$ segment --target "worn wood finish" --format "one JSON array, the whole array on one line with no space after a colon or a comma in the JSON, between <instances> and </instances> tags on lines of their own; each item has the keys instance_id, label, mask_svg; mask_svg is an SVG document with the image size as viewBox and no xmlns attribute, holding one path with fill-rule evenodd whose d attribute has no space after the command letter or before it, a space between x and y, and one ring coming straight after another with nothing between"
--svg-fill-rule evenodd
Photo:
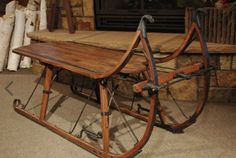
<instances>
[{"instance_id":1,"label":"worn wood finish","mask_svg":"<svg viewBox=\"0 0 236 158\"><path fill-rule=\"evenodd\" d=\"M220 9L212 7L207 7L209 8L205 8L206 14L203 18L204 18L204 25L203 32L204 32L206 36L206 40L209 42L214 42L228 44L236 44L235 37L236 22L235 19L236 9L234 8ZM192 15L194 14L195 10L194 8L186 8L186 18L185 22L186 26L186 32L190 31L191 24L193 21Z\"/></svg>"},{"instance_id":2,"label":"worn wood finish","mask_svg":"<svg viewBox=\"0 0 236 158\"><path fill-rule=\"evenodd\" d=\"M44 90L42 100L40 115L40 120L44 120L46 115L47 107L49 98L50 90L52 82L51 82L53 74L53 67L49 65L47 66L46 67L46 71L44 83Z\"/></svg>"},{"instance_id":3,"label":"worn wood finish","mask_svg":"<svg viewBox=\"0 0 236 158\"><path fill-rule=\"evenodd\" d=\"M71 4L69 0L63 0L64 7L66 11L67 16L68 28L70 33L74 33L75 31L75 23L73 19L73 15L71 7Z\"/></svg>"},{"instance_id":4,"label":"worn wood finish","mask_svg":"<svg viewBox=\"0 0 236 158\"><path fill-rule=\"evenodd\" d=\"M102 125L103 141L103 149L104 153L103 157L108 157L109 149L109 135L110 137L109 128L109 115L105 115L105 113L109 113L109 108L107 87L105 86L107 86L105 82L103 82L99 84L100 92L100 94L104 94L100 96L101 103L101 107L102 121Z\"/></svg>"},{"instance_id":5,"label":"worn wood finish","mask_svg":"<svg viewBox=\"0 0 236 158\"><path fill-rule=\"evenodd\" d=\"M29 46L25 46L14 50L14 52L19 54L33 58L45 63L66 69L73 72L81 74L94 79L104 78L104 74L108 73L116 67L119 63L120 60L126 59L127 55L123 57L124 52L95 47L81 44L77 44L68 42L56 42L52 43L40 43L32 44ZM145 70L146 68L145 64L146 60L143 56L137 55L133 55L131 61L120 71L123 73L137 73ZM132 53L128 53L129 57ZM122 63L124 64L119 66L124 67L122 66L126 63ZM105 76L112 75L109 74Z\"/></svg>"},{"instance_id":6,"label":"worn wood finish","mask_svg":"<svg viewBox=\"0 0 236 158\"><path fill-rule=\"evenodd\" d=\"M197 63L195 64L178 69L172 72L159 74L158 77L158 83L159 85L166 84L170 81L174 79L178 74L182 74L187 75L191 74L195 72L197 72L202 68L203 64L201 63ZM137 93L141 93L149 81L150 80L147 80L143 81L133 85L133 91Z\"/></svg>"},{"instance_id":7,"label":"worn wood finish","mask_svg":"<svg viewBox=\"0 0 236 158\"><path fill-rule=\"evenodd\" d=\"M51 10L49 15L48 18L48 29L51 33L54 29L56 17L56 11L57 7L56 4L56 0L51 0L50 2L50 6Z\"/></svg>"},{"instance_id":8,"label":"worn wood finish","mask_svg":"<svg viewBox=\"0 0 236 158\"><path fill-rule=\"evenodd\" d=\"M73 19L73 14L72 12L70 0L63 0L63 5L66 12L68 25L69 33L74 33L75 31L75 23ZM51 10L49 15L49 19L48 28L50 32L54 31L56 19L55 20L56 16L57 7L59 3L59 1L57 0L51 0L50 2L50 6Z\"/></svg>"},{"instance_id":9,"label":"worn wood finish","mask_svg":"<svg viewBox=\"0 0 236 158\"><path fill-rule=\"evenodd\" d=\"M14 107L15 111L20 114L41 125L45 127L59 135L68 140L80 146L94 154L100 157L104 154L102 149L97 148L95 147L91 144L86 142L81 139L78 139L77 137L70 134L62 129L61 129L50 123L45 120L41 120L35 115L34 115L19 107Z\"/></svg>"}]
</instances>

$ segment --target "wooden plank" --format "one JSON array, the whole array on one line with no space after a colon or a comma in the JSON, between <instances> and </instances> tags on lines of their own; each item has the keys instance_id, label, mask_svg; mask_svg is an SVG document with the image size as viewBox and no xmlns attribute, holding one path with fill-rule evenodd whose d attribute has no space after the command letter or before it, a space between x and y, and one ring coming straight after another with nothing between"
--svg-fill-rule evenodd
<instances>
[{"instance_id":1,"label":"wooden plank","mask_svg":"<svg viewBox=\"0 0 236 158\"><path fill-rule=\"evenodd\" d=\"M57 4L57 0L51 0L50 2L50 6L51 10L48 17L49 18L48 21L48 28L51 33L54 29L55 24L56 20L55 17L56 19L56 12L57 8L56 10L57 5L55 4Z\"/></svg>"},{"instance_id":2,"label":"wooden plank","mask_svg":"<svg viewBox=\"0 0 236 158\"><path fill-rule=\"evenodd\" d=\"M224 11L223 13L222 18L222 30L221 43L225 43L226 39L226 33L227 29L226 31L227 27L227 15Z\"/></svg>"},{"instance_id":3,"label":"wooden plank","mask_svg":"<svg viewBox=\"0 0 236 158\"><path fill-rule=\"evenodd\" d=\"M211 8L209 8L209 22L208 29L209 31L208 42L212 42L213 40L213 30L214 16L213 18L214 10Z\"/></svg>"},{"instance_id":4,"label":"wooden plank","mask_svg":"<svg viewBox=\"0 0 236 158\"><path fill-rule=\"evenodd\" d=\"M190 29L193 21L193 17L195 10L193 8L189 8L189 29Z\"/></svg>"},{"instance_id":5,"label":"wooden plank","mask_svg":"<svg viewBox=\"0 0 236 158\"><path fill-rule=\"evenodd\" d=\"M192 16L191 18L191 8L186 8L186 18L185 16L186 22L186 32L184 33L187 33L188 32L190 28L192 18L191 20Z\"/></svg>"},{"instance_id":6,"label":"wooden plank","mask_svg":"<svg viewBox=\"0 0 236 158\"><path fill-rule=\"evenodd\" d=\"M49 98L49 94L51 93L49 93L51 86L53 74L53 67L51 66L47 66L46 69L46 71L44 83L44 92L43 94L41 107L40 112L40 119L41 121L45 119L47 108Z\"/></svg>"},{"instance_id":7,"label":"wooden plank","mask_svg":"<svg viewBox=\"0 0 236 158\"><path fill-rule=\"evenodd\" d=\"M231 17L231 24L232 22L231 27L230 41L230 44L236 44L236 42L234 40L235 32L236 26L235 28L236 23L235 25L236 22L235 17L235 12L233 9Z\"/></svg>"},{"instance_id":8,"label":"wooden plank","mask_svg":"<svg viewBox=\"0 0 236 158\"><path fill-rule=\"evenodd\" d=\"M71 5L70 1L66 0L63 0L63 4L66 11L68 25L69 31L70 33L74 33L76 28L75 29L75 24L72 11L71 6Z\"/></svg>"},{"instance_id":9,"label":"wooden plank","mask_svg":"<svg viewBox=\"0 0 236 158\"><path fill-rule=\"evenodd\" d=\"M217 43L220 43L221 39L221 34L222 22L221 17L222 19L222 13L220 9L216 12L218 12L217 15L218 13L217 18Z\"/></svg>"},{"instance_id":10,"label":"wooden plank","mask_svg":"<svg viewBox=\"0 0 236 158\"><path fill-rule=\"evenodd\" d=\"M234 32L235 32L233 36L234 36L234 44L236 44L236 33L235 28L236 30L236 24L235 25ZM236 11L234 11L234 22L236 23Z\"/></svg>"},{"instance_id":11,"label":"wooden plank","mask_svg":"<svg viewBox=\"0 0 236 158\"><path fill-rule=\"evenodd\" d=\"M204 24L204 30L205 36L208 42L209 38L208 36L209 34L209 26L208 28L209 20L209 9L208 11L207 9L206 14L204 17L204 21L203 26Z\"/></svg>"},{"instance_id":12,"label":"wooden plank","mask_svg":"<svg viewBox=\"0 0 236 158\"><path fill-rule=\"evenodd\" d=\"M213 42L217 42L217 21L218 13L216 9L214 9L214 20L213 33Z\"/></svg>"},{"instance_id":13,"label":"wooden plank","mask_svg":"<svg viewBox=\"0 0 236 158\"><path fill-rule=\"evenodd\" d=\"M102 115L102 131L103 139L102 137L103 145L103 149L104 153L103 157L104 157L108 158L109 148L109 143L110 139L109 141L110 136L109 127L109 115L105 115L106 114L104 113L109 113L110 108L109 110L108 92L107 87L104 86L99 83L100 95L101 105L100 109L101 113L103 113L104 115Z\"/></svg>"},{"instance_id":14,"label":"wooden plank","mask_svg":"<svg viewBox=\"0 0 236 158\"><path fill-rule=\"evenodd\" d=\"M189 21L190 23L189 18L189 8L186 8L185 11L185 33L187 33L189 29Z\"/></svg>"},{"instance_id":15,"label":"wooden plank","mask_svg":"<svg viewBox=\"0 0 236 158\"><path fill-rule=\"evenodd\" d=\"M44 63L54 65L58 67L66 69L73 72L79 73L88 77L95 78L99 75L114 69L114 68L120 61L124 54L124 52L111 50L97 47L80 44L78 44L67 42L53 42L51 43L42 43L32 44L29 46L22 47L15 50L14 52L39 60ZM134 73L142 71L146 69L145 63L146 59L142 56L134 55L131 59L129 63L120 71L124 73Z\"/></svg>"},{"instance_id":16,"label":"wooden plank","mask_svg":"<svg viewBox=\"0 0 236 158\"><path fill-rule=\"evenodd\" d=\"M226 39L225 43L228 44L230 43L230 39L231 29L231 25L232 21L231 20L232 12L227 12L228 16L227 17L227 26L226 33L227 31L226 35Z\"/></svg>"}]
</instances>

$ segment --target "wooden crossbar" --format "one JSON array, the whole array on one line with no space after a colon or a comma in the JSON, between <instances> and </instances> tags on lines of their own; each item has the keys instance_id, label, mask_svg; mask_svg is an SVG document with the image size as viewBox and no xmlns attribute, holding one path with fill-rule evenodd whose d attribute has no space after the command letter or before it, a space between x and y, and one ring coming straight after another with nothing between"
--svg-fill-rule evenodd
<instances>
[{"instance_id":1,"label":"wooden crossbar","mask_svg":"<svg viewBox=\"0 0 236 158\"><path fill-rule=\"evenodd\" d=\"M181 74L188 75L199 71L203 65L202 63L197 63L195 64L181 68L169 73L165 74L160 74L158 77L158 83L159 85L164 84L172 80L176 77L177 77L178 74ZM133 91L137 93L138 93L142 92L144 87L148 84L149 81L147 80L140 82L134 85L133 86Z\"/></svg>"}]
</instances>

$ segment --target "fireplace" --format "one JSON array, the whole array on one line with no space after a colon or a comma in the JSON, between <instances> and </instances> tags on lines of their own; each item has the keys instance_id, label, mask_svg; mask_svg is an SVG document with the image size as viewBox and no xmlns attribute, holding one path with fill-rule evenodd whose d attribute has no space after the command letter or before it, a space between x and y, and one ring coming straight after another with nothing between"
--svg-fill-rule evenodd
<instances>
[{"instance_id":1,"label":"fireplace","mask_svg":"<svg viewBox=\"0 0 236 158\"><path fill-rule=\"evenodd\" d=\"M136 29L141 16L145 14L149 14L153 16L155 20L155 23L148 26L149 31L164 32L184 32L185 23L184 23L185 9L177 7L176 0L121 0L117 1L111 0L95 0L95 14L96 30L127 30L131 31Z\"/></svg>"}]
</instances>

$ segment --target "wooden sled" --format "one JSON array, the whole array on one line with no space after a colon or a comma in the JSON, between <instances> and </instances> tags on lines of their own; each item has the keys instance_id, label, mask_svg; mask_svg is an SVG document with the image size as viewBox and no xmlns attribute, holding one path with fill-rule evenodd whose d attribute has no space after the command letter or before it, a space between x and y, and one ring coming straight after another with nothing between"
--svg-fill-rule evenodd
<instances>
[{"instance_id":1,"label":"wooden sled","mask_svg":"<svg viewBox=\"0 0 236 158\"><path fill-rule=\"evenodd\" d=\"M183 44L179 49L171 55L167 57L155 60L147 37L146 28L146 21L154 22L151 16L144 16L141 21L135 36L127 51L123 52L85 45L66 42L38 43L15 49L14 52L18 54L36 59L45 65L45 70L44 87L40 115L37 116L27 111L27 106L32 96L29 99L26 104L22 104L18 98L14 102L14 108L16 112L38 123L59 135L93 153L99 157L110 158L108 157L121 158L133 157L138 154L149 139L155 124L159 124L164 127L175 129L185 128L193 122L202 110L207 98L209 83L209 62L207 49L205 40L204 40L198 23L194 22ZM73 131L66 131L50 123L45 119L46 115L51 86L54 78L54 69L65 69L77 74L88 77L96 81L98 84L100 95L100 101L101 127L102 131L96 134L86 130L83 126L82 133L84 132L91 137L102 140L101 147L88 142L77 135L73 134ZM179 77L185 81L195 75L203 77L203 92L200 97L194 113L190 118L185 121L178 124L169 124L166 118L168 117L160 103L158 97L159 90L166 87L166 84ZM181 69L173 71L165 76L158 76L156 68L156 64L168 61L180 55L193 40L195 32L201 44L202 52L202 61ZM133 101L131 107L117 101L114 96L117 86L110 86L109 84L112 79L121 77L127 79L131 73L140 76L133 85L134 92L145 100L146 108L139 106L139 110L132 108ZM113 113L113 108L119 112L127 127L135 139L135 143L128 149L117 153L113 152L110 142L111 138L109 119ZM128 122L125 113L141 120L146 121L145 128L141 136L137 137ZM142 55L136 52L140 43L142 46ZM160 122L157 121L157 115L160 119ZM75 122L75 127L79 120ZM144 110L145 114L140 111ZM146 95L143 93L147 91Z\"/></svg>"}]
</instances>

